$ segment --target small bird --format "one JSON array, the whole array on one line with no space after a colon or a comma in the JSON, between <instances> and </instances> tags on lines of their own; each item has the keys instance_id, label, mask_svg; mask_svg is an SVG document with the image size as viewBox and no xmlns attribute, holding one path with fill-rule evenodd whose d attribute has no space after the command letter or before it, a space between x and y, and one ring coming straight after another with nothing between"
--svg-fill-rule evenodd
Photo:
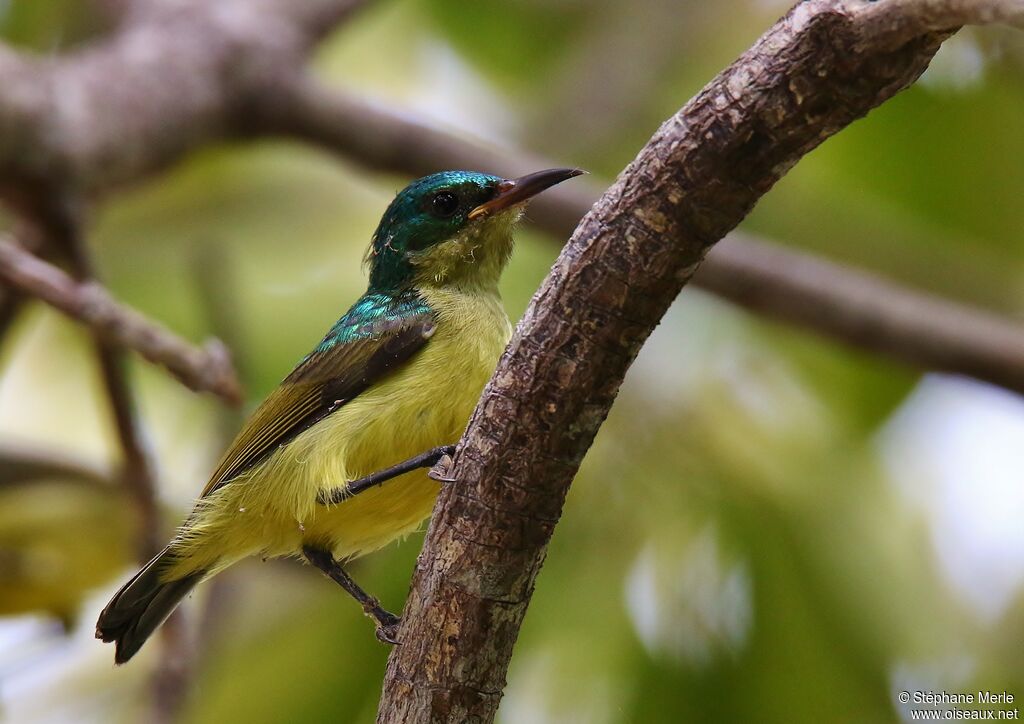
<instances>
[{"instance_id":1,"label":"small bird","mask_svg":"<svg viewBox=\"0 0 1024 724\"><path fill-rule=\"evenodd\" d=\"M300 556L344 587L376 621L378 639L394 644L399 620L349 578L341 563L378 549L416 529L430 513L440 484L423 471L393 464L457 441L512 332L497 286L513 249L512 231L531 196L583 172L575 169L549 169L511 180L477 172L447 171L417 179L397 195L384 214L368 249L369 288L254 412L222 458L191 513L172 541L115 594L98 618L96 637L116 644L115 663L126 663L183 599L200 582L247 556ZM351 484L390 466L395 481L385 485ZM440 455L428 453L411 462L435 461Z\"/></svg>"}]
</instances>

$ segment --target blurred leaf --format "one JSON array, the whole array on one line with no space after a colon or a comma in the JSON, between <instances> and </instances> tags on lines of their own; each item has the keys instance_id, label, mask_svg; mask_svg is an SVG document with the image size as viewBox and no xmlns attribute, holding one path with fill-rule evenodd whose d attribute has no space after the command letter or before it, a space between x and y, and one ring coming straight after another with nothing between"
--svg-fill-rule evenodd
<instances>
[{"instance_id":1,"label":"blurred leaf","mask_svg":"<svg viewBox=\"0 0 1024 724\"><path fill-rule=\"evenodd\" d=\"M0 0L0 38L9 43L45 53L68 47L94 36L106 29L105 19L85 0Z\"/></svg>"},{"instance_id":2,"label":"blurred leaf","mask_svg":"<svg viewBox=\"0 0 1024 724\"><path fill-rule=\"evenodd\" d=\"M84 595L110 580L128 564L134 551L132 507L123 489L93 470L56 459L31 455L19 450L7 449L0 452L0 616L44 611L67 622L72 620Z\"/></svg>"},{"instance_id":3,"label":"blurred leaf","mask_svg":"<svg viewBox=\"0 0 1024 724\"><path fill-rule=\"evenodd\" d=\"M854 435L870 434L881 424L907 396L919 379L920 371L843 345L814 334L783 325L766 322L758 324L756 335L794 366L803 382L808 385L810 394L828 406L838 420Z\"/></svg>"}]
</instances>

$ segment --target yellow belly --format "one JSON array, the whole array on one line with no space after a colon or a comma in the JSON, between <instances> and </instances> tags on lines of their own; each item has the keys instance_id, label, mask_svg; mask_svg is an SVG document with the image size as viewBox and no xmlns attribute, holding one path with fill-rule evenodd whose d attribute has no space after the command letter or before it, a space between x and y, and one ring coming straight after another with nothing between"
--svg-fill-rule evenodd
<instances>
[{"instance_id":1,"label":"yellow belly","mask_svg":"<svg viewBox=\"0 0 1024 724\"><path fill-rule=\"evenodd\" d=\"M317 494L419 454L432 447L457 442L512 330L497 296L436 290L423 293L438 316L436 332L421 352L406 364L300 435L240 479L231 482L200 501L188 525L174 546L179 549L179 563L167 574L173 576L200 569L212 573L251 553L275 556L297 554L305 544L332 550L338 558L351 558L379 548L415 530L430 513L439 488L423 471L411 472L336 505L323 506L316 503Z\"/></svg>"}]
</instances>

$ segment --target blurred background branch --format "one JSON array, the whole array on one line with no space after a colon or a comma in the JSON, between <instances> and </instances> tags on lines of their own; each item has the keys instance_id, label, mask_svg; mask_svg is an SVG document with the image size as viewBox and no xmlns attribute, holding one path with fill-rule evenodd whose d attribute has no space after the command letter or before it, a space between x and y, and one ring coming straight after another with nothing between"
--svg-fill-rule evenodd
<instances>
[{"instance_id":1,"label":"blurred background branch","mask_svg":"<svg viewBox=\"0 0 1024 724\"><path fill-rule=\"evenodd\" d=\"M234 371L227 348L216 339L206 342L202 348L196 347L131 308L117 302L102 285L94 280L76 281L56 266L38 258L13 238L0 236L0 279L8 288L4 299L35 298L47 303L72 318L86 325L107 343L135 351L149 361L162 366L188 388L198 392L211 392L233 406L239 404L242 398L241 388Z\"/></svg>"},{"instance_id":2,"label":"blurred background branch","mask_svg":"<svg viewBox=\"0 0 1024 724\"><path fill-rule=\"evenodd\" d=\"M40 199L34 221L40 230L42 246L62 255L75 276L74 280L65 277L63 273L26 253L19 259L20 266L7 265L8 270L21 273L15 278L36 283L36 289L51 291L51 299L63 301L69 313L77 312L80 319L92 321L90 331L103 383L123 457L120 477L135 503L140 524L138 559L144 563L159 550L162 533L158 511L154 465L128 378L120 339L112 340L111 328L111 315L97 311L97 301L107 303L108 310L116 308L100 286L83 235L80 210L75 202L61 195ZM7 260L17 257L18 245L11 242L5 249Z\"/></svg>"}]
</instances>

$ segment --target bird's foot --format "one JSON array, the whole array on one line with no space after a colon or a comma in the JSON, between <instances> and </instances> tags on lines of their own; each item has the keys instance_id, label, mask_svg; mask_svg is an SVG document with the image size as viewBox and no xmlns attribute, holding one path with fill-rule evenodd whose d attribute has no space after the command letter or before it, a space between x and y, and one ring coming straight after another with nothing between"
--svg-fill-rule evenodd
<instances>
[{"instance_id":1,"label":"bird's foot","mask_svg":"<svg viewBox=\"0 0 1024 724\"><path fill-rule=\"evenodd\" d=\"M428 477L436 481L443 483L453 483L457 480L452 476L453 458L451 453L447 452L442 455L431 469L427 473Z\"/></svg>"},{"instance_id":2,"label":"bird's foot","mask_svg":"<svg viewBox=\"0 0 1024 724\"><path fill-rule=\"evenodd\" d=\"M375 635L377 639L383 643L394 645L400 645L397 636L401 621L399 617L383 609L378 607L376 611L369 613L377 622Z\"/></svg>"},{"instance_id":3,"label":"bird's foot","mask_svg":"<svg viewBox=\"0 0 1024 724\"><path fill-rule=\"evenodd\" d=\"M351 481L341 487L330 490L321 490L317 496L317 504L328 505L341 503L351 497L410 471L425 468L431 468L428 476L440 482L454 482L449 473L452 466L452 456L455 450L455 445L445 445L434 448L402 462L359 479ZM439 471L436 475L434 469Z\"/></svg>"}]
</instances>

